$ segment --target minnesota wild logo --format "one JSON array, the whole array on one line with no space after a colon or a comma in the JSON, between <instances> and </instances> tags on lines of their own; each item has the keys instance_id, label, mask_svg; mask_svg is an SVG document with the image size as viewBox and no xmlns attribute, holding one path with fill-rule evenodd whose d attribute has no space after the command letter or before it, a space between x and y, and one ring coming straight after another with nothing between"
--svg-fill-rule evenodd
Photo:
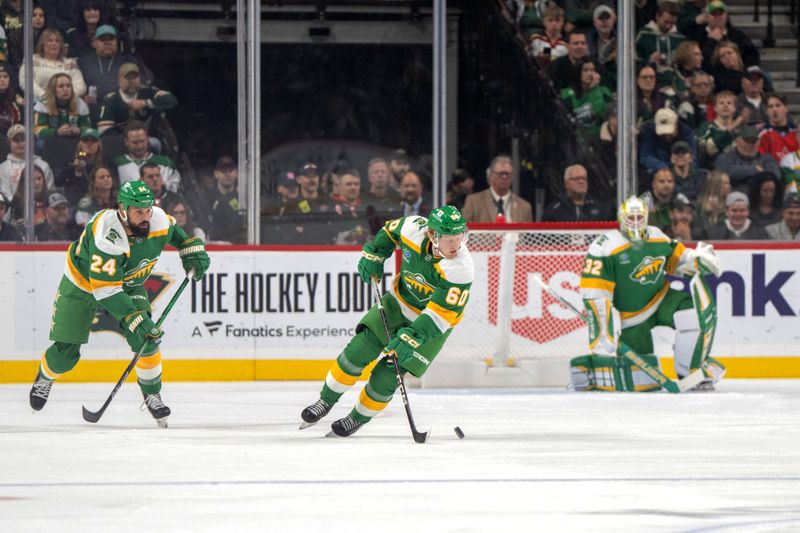
<instances>
[{"instance_id":1,"label":"minnesota wild logo","mask_svg":"<svg viewBox=\"0 0 800 533\"><path fill-rule=\"evenodd\" d=\"M666 258L662 256L656 257L646 256L641 261L630 274L630 279L643 285L654 284L661 278L666 262Z\"/></svg>"},{"instance_id":2,"label":"minnesota wild logo","mask_svg":"<svg viewBox=\"0 0 800 533\"><path fill-rule=\"evenodd\" d=\"M406 287L417 300L424 303L428 301L434 290L434 287L428 283L426 279L420 274L415 274L408 272L402 272L402 279Z\"/></svg>"},{"instance_id":3,"label":"minnesota wild logo","mask_svg":"<svg viewBox=\"0 0 800 533\"><path fill-rule=\"evenodd\" d=\"M172 278L164 274L154 273L147 280L144 284L148 299L153 305L172 283ZM96 332L103 331L113 331L121 334L122 331L114 317L102 308L99 305L94 319L91 330Z\"/></svg>"}]
</instances>

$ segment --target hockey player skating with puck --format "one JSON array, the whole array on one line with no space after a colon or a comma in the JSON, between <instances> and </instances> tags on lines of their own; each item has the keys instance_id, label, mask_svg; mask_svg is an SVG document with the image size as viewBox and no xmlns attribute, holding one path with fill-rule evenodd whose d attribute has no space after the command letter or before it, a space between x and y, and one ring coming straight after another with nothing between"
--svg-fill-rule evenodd
<instances>
[{"instance_id":1,"label":"hockey player skating with puck","mask_svg":"<svg viewBox=\"0 0 800 533\"><path fill-rule=\"evenodd\" d=\"M358 267L359 274L365 283L370 283L373 278L382 279L384 263L399 248L401 255L400 270L394 278L391 291L382 297L391 338L387 339L377 306L373 306L357 325L356 333L330 368L318 400L302 411L302 429L315 424L328 413L341 396L357 381L365 367L381 355L359 397L357 404L348 415L331 423L332 434L344 437L351 435L387 406L398 385L393 362L385 356L394 354L402 371L421 378L444 344L452 329L461 320L474 276L474 266L467 247L467 224L459 210L451 206L433 209L428 218L412 216L389 221L377 234L373 241L364 245Z\"/></svg>"},{"instance_id":2,"label":"hockey player skating with puck","mask_svg":"<svg viewBox=\"0 0 800 533\"><path fill-rule=\"evenodd\" d=\"M657 326L665 326L675 329L674 364L676 373L680 379L699 368L706 378L695 388L701 390L713 390L713 384L724 376L724 365L709 356L717 318L714 298L704 278L704 274L720 275L720 262L711 245L699 241L694 250L668 237L656 227L648 225L648 208L638 197L633 196L623 202L618 209L619 228L597 238L591 245L586 256L580 282L581 292L588 318L590 354L571 359L571 383L576 390L639 391L659 390L660 386L627 359L617 355L621 341L654 367L659 364L653 352L652 329ZM667 273L674 276L690 276L690 292L674 291L666 277Z\"/></svg>"},{"instance_id":3,"label":"hockey player skating with puck","mask_svg":"<svg viewBox=\"0 0 800 533\"><path fill-rule=\"evenodd\" d=\"M124 184L118 193L118 208L99 211L88 223L80 238L69 245L64 272L55 297L49 337L53 343L42 356L39 370L29 395L30 405L35 410L41 410L47 401L54 380L74 367L80 359L80 347L87 342L98 304L120 322L129 347L135 352L143 351L135 367L139 384L148 410L160 425L164 425L171 410L161 400L161 353L159 347L163 332L151 319L151 308L144 285L165 246L169 244L177 247L186 273L194 269L195 279L201 279L211 262L200 239L188 236L168 214L154 204L153 193L143 181L132 181Z\"/></svg>"}]
</instances>

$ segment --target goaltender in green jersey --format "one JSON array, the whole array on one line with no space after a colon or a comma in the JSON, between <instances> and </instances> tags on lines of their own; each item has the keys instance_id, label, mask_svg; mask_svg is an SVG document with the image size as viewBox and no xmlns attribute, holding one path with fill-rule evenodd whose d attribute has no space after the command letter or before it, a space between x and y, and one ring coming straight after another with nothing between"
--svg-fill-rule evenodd
<instances>
[{"instance_id":1,"label":"goaltender in green jersey","mask_svg":"<svg viewBox=\"0 0 800 533\"><path fill-rule=\"evenodd\" d=\"M700 368L706 379L696 387L701 390L713 390L713 384L724 376L724 365L709 356L717 319L715 301L704 278L706 274L720 275L721 269L719 260L710 244L698 242L695 249L688 248L678 241L668 238L659 228L648 226L648 209L641 199L634 196L623 202L618 209L619 228L597 238L591 245L586 256L580 283L581 293L587 311L590 354L572 359L571 364L572 386L577 390L638 391L658 390L660 386L636 366L618 354L619 342L625 343L651 365L658 366L658 359L653 353L652 329L658 325L675 329L674 364L676 374L681 378ZM671 289L667 274L675 276L691 276L690 293Z\"/></svg>"},{"instance_id":2,"label":"goaltender in green jersey","mask_svg":"<svg viewBox=\"0 0 800 533\"><path fill-rule=\"evenodd\" d=\"M144 285L165 246L169 244L177 248L186 273L194 269L194 279L201 279L211 263L201 239L188 236L170 215L154 205L153 193L143 181L130 181L120 187L117 209L100 210L87 224L80 238L69 245L65 268L55 298L49 338L53 343L42 356L38 373L29 396L31 407L40 411L47 401L54 380L74 367L80 359L80 346L87 343L98 304L118 321L131 349L142 354L135 367L145 404L160 426L166 426L166 418L171 412L161 399L161 354L159 346L163 333L151 319L151 308Z\"/></svg>"},{"instance_id":3,"label":"goaltender in green jersey","mask_svg":"<svg viewBox=\"0 0 800 533\"><path fill-rule=\"evenodd\" d=\"M465 219L455 207L445 206L434 209L428 218L413 216L388 221L371 242L364 245L358 267L362 280L368 284L373 279L382 279L384 262L399 248L401 256L400 268L393 281L392 290L382 297L391 338L387 339L377 306L373 306L359 322L356 333L330 368L318 400L302 411L302 429L315 424L328 413L339 399L359 378L365 367L381 355L360 395L356 405L347 416L332 423L332 433L342 437L350 436L388 405L397 387L396 371L389 355L395 355L402 372L421 377L433 362L452 330L462 318L474 276L474 265L467 247L467 227Z\"/></svg>"}]
</instances>

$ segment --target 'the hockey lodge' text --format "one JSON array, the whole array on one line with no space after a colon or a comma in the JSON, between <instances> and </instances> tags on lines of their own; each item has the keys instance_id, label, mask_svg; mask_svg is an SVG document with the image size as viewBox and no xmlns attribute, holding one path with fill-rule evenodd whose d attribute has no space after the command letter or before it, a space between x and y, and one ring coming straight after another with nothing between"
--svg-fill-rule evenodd
<instances>
[{"instance_id":1,"label":"'the hockey lodge' text","mask_svg":"<svg viewBox=\"0 0 800 533\"><path fill-rule=\"evenodd\" d=\"M192 282L191 299L192 313L313 313L318 311L327 313L350 312L363 313L372 306L371 288L362 282L357 273L341 272L337 274L304 272L266 273L238 273L231 275L224 273L209 273L199 282ZM383 290L387 290L387 277L383 281Z\"/></svg>"}]
</instances>

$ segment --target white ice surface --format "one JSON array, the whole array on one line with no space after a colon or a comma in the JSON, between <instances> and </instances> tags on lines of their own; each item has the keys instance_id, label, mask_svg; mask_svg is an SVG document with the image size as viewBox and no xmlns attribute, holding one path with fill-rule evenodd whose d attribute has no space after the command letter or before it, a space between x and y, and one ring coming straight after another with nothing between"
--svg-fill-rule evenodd
<instances>
[{"instance_id":1,"label":"white ice surface","mask_svg":"<svg viewBox=\"0 0 800 533\"><path fill-rule=\"evenodd\" d=\"M299 432L299 410L317 398L319 383L166 383L162 395L173 411L169 429L158 429L148 414L138 411L141 399L136 386L126 383L97 426L82 421L81 404L97 410L111 389L111 384L55 384L46 409L33 415L27 403L28 385L0 385L0 532L175 531L360 531L413 533L455 531L800 531L800 381L728 381L721 383L715 393L681 394L581 394L558 390L411 390L411 403L418 426L433 429L428 444L413 443L399 397L380 416L348 440L323 438L331 421L349 412L356 397L351 391L319 425ZM452 430L458 424L467 436L459 441Z\"/></svg>"}]
</instances>

